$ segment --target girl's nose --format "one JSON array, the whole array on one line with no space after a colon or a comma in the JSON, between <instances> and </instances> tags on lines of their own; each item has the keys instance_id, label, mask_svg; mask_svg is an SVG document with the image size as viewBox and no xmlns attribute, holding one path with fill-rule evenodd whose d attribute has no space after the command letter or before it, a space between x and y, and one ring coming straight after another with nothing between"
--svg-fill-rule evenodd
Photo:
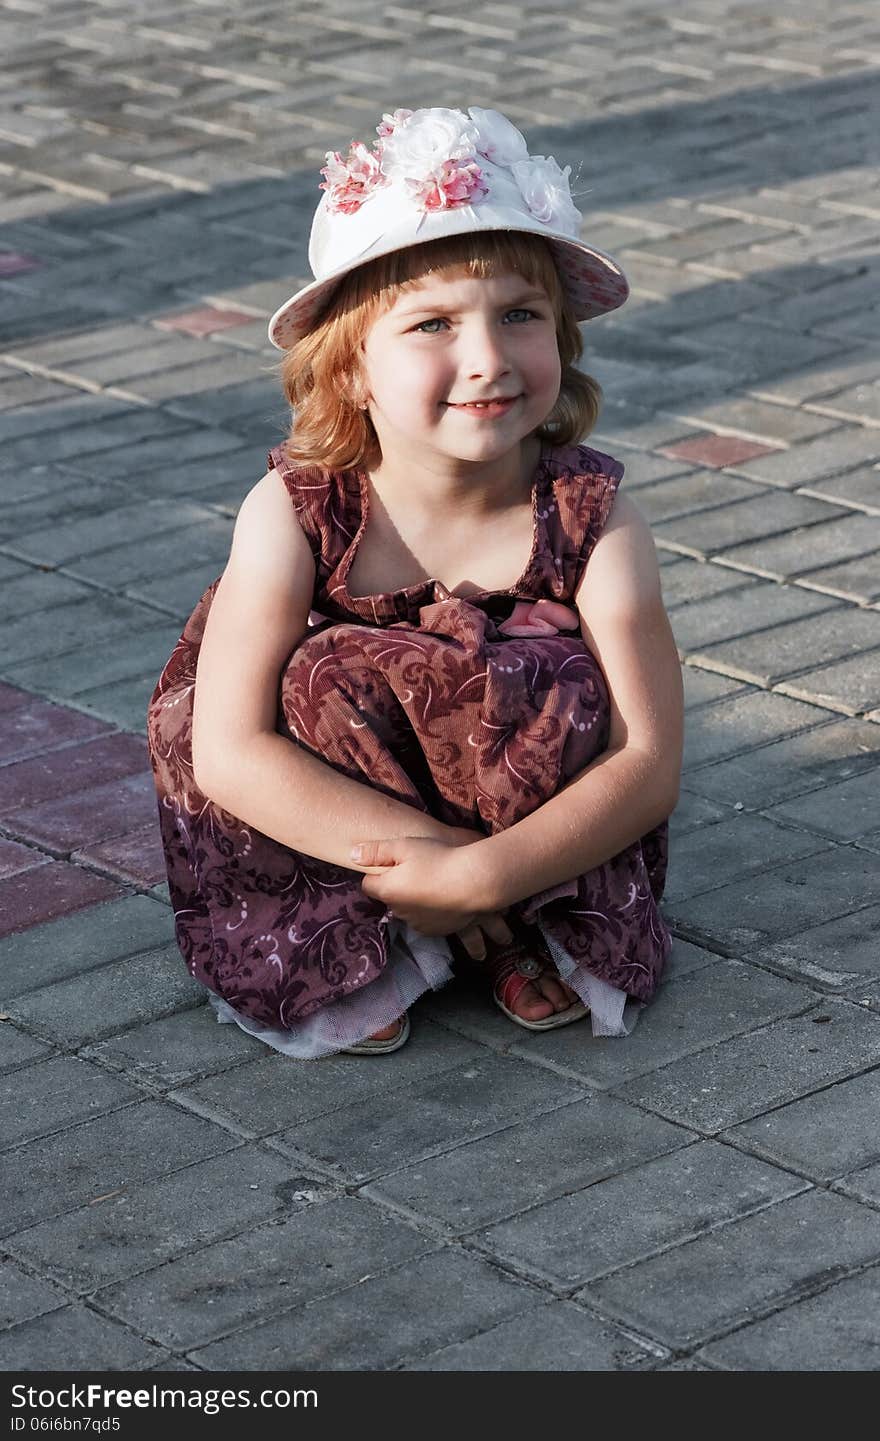
<instances>
[{"instance_id":1,"label":"girl's nose","mask_svg":"<svg viewBox=\"0 0 880 1441\"><path fill-rule=\"evenodd\" d=\"M494 326L480 325L474 327L467 335L464 351L465 368L471 377L488 376L494 377L507 373L511 367L503 337Z\"/></svg>"}]
</instances>

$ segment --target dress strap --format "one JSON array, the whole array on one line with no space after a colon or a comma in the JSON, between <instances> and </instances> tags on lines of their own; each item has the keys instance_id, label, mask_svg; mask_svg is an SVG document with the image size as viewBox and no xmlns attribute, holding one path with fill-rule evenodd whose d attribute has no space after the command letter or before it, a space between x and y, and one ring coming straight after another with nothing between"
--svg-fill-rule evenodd
<instances>
[{"instance_id":1,"label":"dress strap","mask_svg":"<svg viewBox=\"0 0 880 1441\"><path fill-rule=\"evenodd\" d=\"M571 601L579 589L592 551L605 526L619 485L624 473L623 463L584 444L551 449L545 460L547 480L541 514L545 538L545 563L548 568L549 587L555 598L565 602Z\"/></svg>"},{"instance_id":2,"label":"dress strap","mask_svg":"<svg viewBox=\"0 0 880 1441\"><path fill-rule=\"evenodd\" d=\"M298 521L310 545L316 568L316 591L333 571L354 538L359 508L359 495L356 476L349 472L328 471L318 466L299 464L290 460L283 445L274 448L267 454L268 466L278 471L292 500Z\"/></svg>"}]
</instances>

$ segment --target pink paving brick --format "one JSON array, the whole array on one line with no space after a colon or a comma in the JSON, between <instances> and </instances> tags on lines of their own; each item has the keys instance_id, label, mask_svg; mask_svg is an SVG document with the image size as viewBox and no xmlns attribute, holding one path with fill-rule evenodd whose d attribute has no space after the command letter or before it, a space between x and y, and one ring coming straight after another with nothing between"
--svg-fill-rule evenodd
<instances>
[{"instance_id":1,"label":"pink paving brick","mask_svg":"<svg viewBox=\"0 0 880 1441\"><path fill-rule=\"evenodd\" d=\"M662 448L660 452L664 456L683 459L712 468L721 468L735 465L762 455L777 452L780 447L757 443L740 437L703 433Z\"/></svg>"},{"instance_id":2,"label":"pink paving brick","mask_svg":"<svg viewBox=\"0 0 880 1441\"><path fill-rule=\"evenodd\" d=\"M150 768L145 740L138 737L118 732L0 767L0 818L8 817L11 811L65 795L126 776L145 772Z\"/></svg>"},{"instance_id":3,"label":"pink paving brick","mask_svg":"<svg viewBox=\"0 0 880 1441\"><path fill-rule=\"evenodd\" d=\"M0 881L0 936L8 935L46 922L123 893L122 887L110 880L63 861L54 861L46 865Z\"/></svg>"},{"instance_id":4,"label":"pink paving brick","mask_svg":"<svg viewBox=\"0 0 880 1441\"><path fill-rule=\"evenodd\" d=\"M22 705L14 705L8 710L0 712L0 765L56 749L66 743L110 732L112 728L108 723L68 707L59 706L35 696L29 696Z\"/></svg>"},{"instance_id":5,"label":"pink paving brick","mask_svg":"<svg viewBox=\"0 0 880 1441\"><path fill-rule=\"evenodd\" d=\"M156 823L156 793L152 773L142 773L64 795L34 805L17 809L7 817L5 824L15 837L44 846L56 852L67 853Z\"/></svg>"},{"instance_id":6,"label":"pink paving brick","mask_svg":"<svg viewBox=\"0 0 880 1441\"><path fill-rule=\"evenodd\" d=\"M253 313L247 313L235 310L215 307L203 307L157 319L153 322L158 328L181 331L195 337L199 337L235 327L250 324L257 318Z\"/></svg>"},{"instance_id":7,"label":"pink paving brick","mask_svg":"<svg viewBox=\"0 0 880 1441\"><path fill-rule=\"evenodd\" d=\"M50 857L38 851L13 841L0 839L0 880L44 865L50 861Z\"/></svg>"},{"instance_id":8,"label":"pink paving brick","mask_svg":"<svg viewBox=\"0 0 880 1441\"><path fill-rule=\"evenodd\" d=\"M87 848L83 851L75 853L73 859L82 859L110 872L121 880L143 886L153 886L168 879L157 818L152 824Z\"/></svg>"},{"instance_id":9,"label":"pink paving brick","mask_svg":"<svg viewBox=\"0 0 880 1441\"><path fill-rule=\"evenodd\" d=\"M42 267L44 262L35 256L13 251L0 252L0 277L7 277Z\"/></svg>"}]
</instances>

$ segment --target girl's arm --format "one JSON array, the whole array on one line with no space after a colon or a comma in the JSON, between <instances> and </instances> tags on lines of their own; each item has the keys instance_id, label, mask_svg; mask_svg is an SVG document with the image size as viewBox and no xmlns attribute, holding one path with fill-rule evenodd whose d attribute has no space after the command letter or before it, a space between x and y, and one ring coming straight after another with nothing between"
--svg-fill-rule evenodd
<instances>
[{"instance_id":1,"label":"girl's arm","mask_svg":"<svg viewBox=\"0 0 880 1441\"><path fill-rule=\"evenodd\" d=\"M306 633L315 579L314 560L280 476L272 470L247 495L237 518L229 561L212 602L199 655L194 701L192 751L195 782L204 795L228 812L289 848L354 870L367 869L352 862L349 852L354 842L392 836L415 836L449 840L449 829L431 817L347 777L275 731L279 679L285 662Z\"/></svg>"},{"instance_id":2,"label":"girl's arm","mask_svg":"<svg viewBox=\"0 0 880 1441\"><path fill-rule=\"evenodd\" d=\"M683 688L676 646L662 600L659 569L649 526L627 495L617 495L604 530L592 553L576 598L584 641L601 665L607 681L611 707L608 749L535 811L512 826L468 848L466 861L474 902L488 910L502 909L606 862L666 818L677 805L683 746Z\"/></svg>"}]
</instances>

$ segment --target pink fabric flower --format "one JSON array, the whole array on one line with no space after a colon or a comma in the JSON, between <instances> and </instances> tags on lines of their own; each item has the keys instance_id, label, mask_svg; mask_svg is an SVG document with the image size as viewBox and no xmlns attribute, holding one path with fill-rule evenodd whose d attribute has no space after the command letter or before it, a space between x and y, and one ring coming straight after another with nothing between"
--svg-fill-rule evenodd
<instances>
[{"instance_id":1,"label":"pink fabric flower","mask_svg":"<svg viewBox=\"0 0 880 1441\"><path fill-rule=\"evenodd\" d=\"M426 211L436 211L467 203L488 193L488 187L484 184L481 170L474 160L446 160L435 172L419 180L407 179L407 185L412 195Z\"/></svg>"},{"instance_id":2,"label":"pink fabric flower","mask_svg":"<svg viewBox=\"0 0 880 1441\"><path fill-rule=\"evenodd\" d=\"M576 610L553 601L540 598L537 602L517 601L510 616L497 629L505 635L513 637L533 637L539 635L556 635L561 630L579 629L579 617Z\"/></svg>"},{"instance_id":3,"label":"pink fabric flower","mask_svg":"<svg viewBox=\"0 0 880 1441\"><path fill-rule=\"evenodd\" d=\"M396 128L414 115L410 109L396 109L393 113L384 113L381 124L377 127L377 135L383 139L393 134Z\"/></svg>"},{"instance_id":4,"label":"pink fabric flower","mask_svg":"<svg viewBox=\"0 0 880 1441\"><path fill-rule=\"evenodd\" d=\"M320 172L325 178L320 187L328 192L328 207L331 211L352 214L356 212L375 189L387 182L381 170L379 155L358 141L352 141L348 155L344 160L339 152L326 152L326 165Z\"/></svg>"}]
</instances>

